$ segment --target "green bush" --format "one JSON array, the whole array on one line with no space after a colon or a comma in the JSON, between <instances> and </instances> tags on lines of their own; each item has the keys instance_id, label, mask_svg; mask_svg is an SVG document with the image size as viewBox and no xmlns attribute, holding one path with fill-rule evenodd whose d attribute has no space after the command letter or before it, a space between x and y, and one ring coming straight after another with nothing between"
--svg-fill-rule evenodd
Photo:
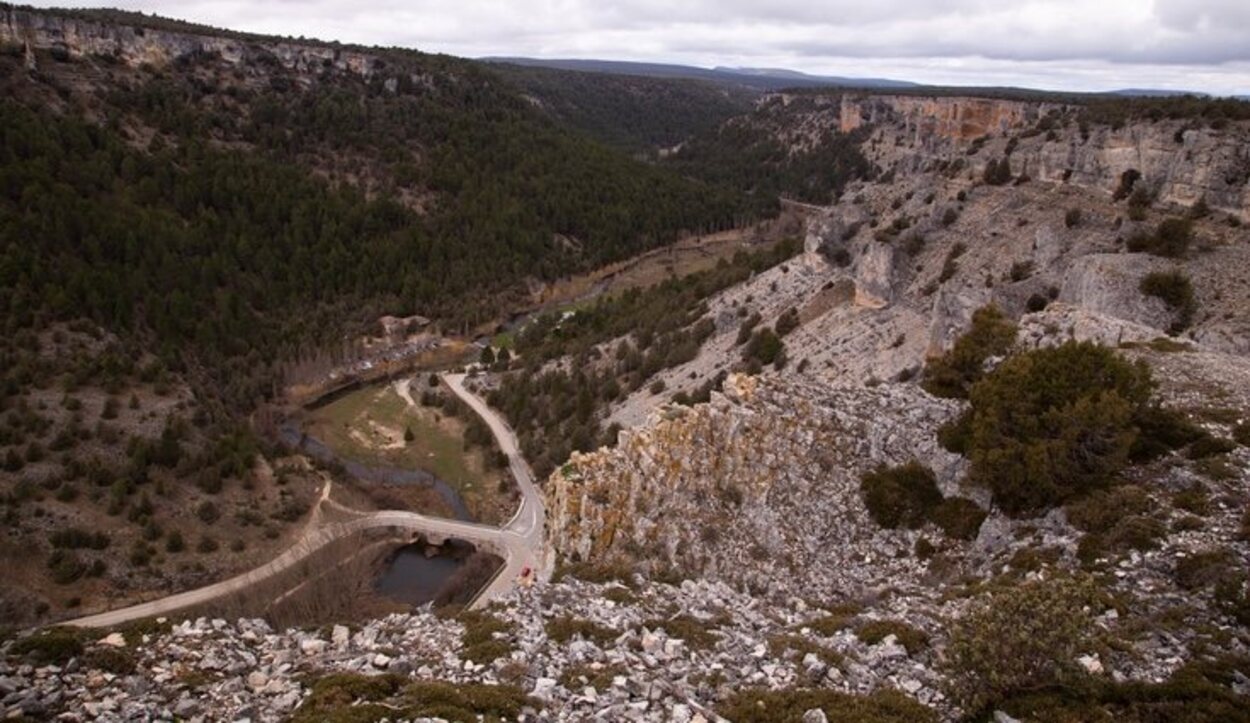
<instances>
[{"instance_id":1,"label":"green bush","mask_svg":"<svg viewBox=\"0 0 1250 723\"><path fill-rule=\"evenodd\" d=\"M1130 450L1130 459L1134 462L1145 462L1159 457L1174 449L1178 449L1201 439L1208 434L1180 413L1157 404L1151 404L1139 409L1134 418L1138 433Z\"/></svg>"},{"instance_id":2,"label":"green bush","mask_svg":"<svg viewBox=\"0 0 1250 723\"><path fill-rule=\"evenodd\" d=\"M1121 520L1128 517L1148 514L1155 509L1155 503L1141 486L1125 485L1106 490L1098 490L1066 505L1066 513L1069 521L1076 527L1085 532L1101 533L1108 532Z\"/></svg>"},{"instance_id":3,"label":"green bush","mask_svg":"<svg viewBox=\"0 0 1250 723\"><path fill-rule=\"evenodd\" d=\"M1169 258L1180 258L1186 254L1192 239L1192 220L1184 218L1168 218L1161 222L1153 234L1147 233L1140 233L1129 238L1127 245L1128 251L1136 253L1142 252Z\"/></svg>"},{"instance_id":4,"label":"green bush","mask_svg":"<svg viewBox=\"0 0 1250 723\"><path fill-rule=\"evenodd\" d=\"M870 645L877 645L891 635L895 636L897 642L905 648L909 654L914 654L929 646L929 636L922 630L903 622L894 620L873 620L861 624L856 631L856 636L862 641Z\"/></svg>"},{"instance_id":5,"label":"green bush","mask_svg":"<svg viewBox=\"0 0 1250 723\"><path fill-rule=\"evenodd\" d=\"M1005 355L1011 348L1015 341L1017 329L996 306L990 305L977 310L973 315L969 331L960 337L949 351L942 356L931 360L926 364L922 387L932 395L948 398L966 398L971 386L983 376L985 363L991 357Z\"/></svg>"},{"instance_id":6,"label":"green bush","mask_svg":"<svg viewBox=\"0 0 1250 723\"><path fill-rule=\"evenodd\" d=\"M510 624L488 613L477 611L468 611L460 614L459 619L463 626L461 658L481 664L487 664L498 658L506 656L511 653L514 648L510 638L513 628Z\"/></svg>"},{"instance_id":7,"label":"green bush","mask_svg":"<svg viewBox=\"0 0 1250 723\"><path fill-rule=\"evenodd\" d=\"M61 627L54 627L37 631L12 643L9 653L35 664L44 665L52 664L63 665L73 658L81 655L84 649L82 631L76 629Z\"/></svg>"},{"instance_id":8,"label":"green bush","mask_svg":"<svg viewBox=\"0 0 1250 723\"><path fill-rule=\"evenodd\" d=\"M775 333L780 337L784 337L797 328L800 324L799 314L796 308L791 307L778 318L774 325Z\"/></svg>"},{"instance_id":9,"label":"green bush","mask_svg":"<svg viewBox=\"0 0 1250 723\"><path fill-rule=\"evenodd\" d=\"M1162 683L1129 682L1117 683L1106 680L1092 679L1062 688L1025 692L998 703L996 707L1013 717L1037 723L1115 723L1120 720L1129 723L1245 723L1250 720L1244 697L1236 695L1231 689L1237 671L1244 670L1249 662L1244 658L1194 661L1176 671L1169 680Z\"/></svg>"},{"instance_id":10,"label":"green bush","mask_svg":"<svg viewBox=\"0 0 1250 723\"><path fill-rule=\"evenodd\" d=\"M1193 553L1177 561L1174 576L1178 585L1187 590L1196 590L1214 586L1229 579L1236 559L1228 549L1217 549Z\"/></svg>"},{"instance_id":11,"label":"green bush","mask_svg":"<svg viewBox=\"0 0 1250 723\"><path fill-rule=\"evenodd\" d=\"M861 490L864 501L872 518L883 527L917 529L928 520L932 510L943 501L942 495L936 484L936 479L932 471L917 461L913 460L901 466L890 468L883 465L861 477Z\"/></svg>"},{"instance_id":12,"label":"green bush","mask_svg":"<svg viewBox=\"0 0 1250 723\"><path fill-rule=\"evenodd\" d=\"M982 174L982 179L985 184L998 186L1003 185L1011 181L1013 176L1009 158L1005 157L1000 160L992 159L987 162Z\"/></svg>"},{"instance_id":13,"label":"green bush","mask_svg":"<svg viewBox=\"0 0 1250 723\"><path fill-rule=\"evenodd\" d=\"M1092 642L1093 622L1089 607L1096 601L1096 589L1091 583L1070 579L1052 579L1029 582L996 592L953 625L945 661L953 697L970 713L989 710L999 702L1016 694L1070 684L1082 676L1075 663L1078 655L1089 650Z\"/></svg>"},{"instance_id":14,"label":"green bush","mask_svg":"<svg viewBox=\"0 0 1250 723\"><path fill-rule=\"evenodd\" d=\"M545 626L548 637L555 642L563 644L579 636L583 639L601 645L606 644L619 636L619 631L600 625L588 620L573 618L569 616L561 616L549 620Z\"/></svg>"},{"instance_id":15,"label":"green bush","mask_svg":"<svg viewBox=\"0 0 1250 723\"><path fill-rule=\"evenodd\" d=\"M712 648L721 637L715 630L716 623L712 621L704 621L685 614L670 618L661 618L644 621L641 625L651 630L662 629L670 636L684 640L687 646L696 650L703 650Z\"/></svg>"},{"instance_id":16,"label":"green bush","mask_svg":"<svg viewBox=\"0 0 1250 723\"><path fill-rule=\"evenodd\" d=\"M527 707L540 708L540 703L515 686L468 683L450 683L438 681L422 681L410 684L403 690L403 698L409 705L405 708L404 717L413 718L435 718L472 723L482 720L519 720L523 709Z\"/></svg>"},{"instance_id":17,"label":"green bush","mask_svg":"<svg viewBox=\"0 0 1250 723\"><path fill-rule=\"evenodd\" d=\"M935 711L896 690L886 688L868 695L856 695L827 690L792 689L788 690L738 690L716 707L717 714L736 723L802 723L806 710L821 709L830 723L936 723L938 717Z\"/></svg>"},{"instance_id":18,"label":"green bush","mask_svg":"<svg viewBox=\"0 0 1250 723\"><path fill-rule=\"evenodd\" d=\"M369 676L353 673L337 673L324 676L313 683L309 694L291 718L291 723L311 723L325 721L340 723L373 721L395 713L389 708L374 704L396 694L405 681L401 676L390 674Z\"/></svg>"},{"instance_id":19,"label":"green bush","mask_svg":"<svg viewBox=\"0 0 1250 723\"><path fill-rule=\"evenodd\" d=\"M1231 440L1215 437L1209 434L1204 434L1191 444L1185 454L1192 461L1229 453L1236 449L1236 444Z\"/></svg>"},{"instance_id":20,"label":"green bush","mask_svg":"<svg viewBox=\"0 0 1250 723\"><path fill-rule=\"evenodd\" d=\"M1178 334L1191 324L1196 310L1196 303L1192 285L1187 275L1180 271L1175 270L1164 272L1153 272L1144 276L1139 285L1139 289L1143 294L1161 299L1177 316L1168 332Z\"/></svg>"},{"instance_id":21,"label":"green bush","mask_svg":"<svg viewBox=\"0 0 1250 723\"><path fill-rule=\"evenodd\" d=\"M111 647L99 646L93 646L84 653L82 659L83 664L89 669L96 669L116 675L128 675L134 673L137 667L134 655L126 650Z\"/></svg>"},{"instance_id":22,"label":"green bush","mask_svg":"<svg viewBox=\"0 0 1250 723\"><path fill-rule=\"evenodd\" d=\"M763 365L771 364L784 354L784 344L778 335L771 328L764 328L755 332L750 338L743 350L743 359L749 362L753 361Z\"/></svg>"},{"instance_id":23,"label":"green bush","mask_svg":"<svg viewBox=\"0 0 1250 723\"><path fill-rule=\"evenodd\" d=\"M932 509L930 516L931 521L944 531L946 536L953 539L972 540L976 538L987 514L981 507L971 500L961 497L948 497Z\"/></svg>"},{"instance_id":24,"label":"green bush","mask_svg":"<svg viewBox=\"0 0 1250 723\"><path fill-rule=\"evenodd\" d=\"M1010 358L971 388L969 417L963 445L971 461L970 480L991 490L995 503L1016 517L1036 514L1085 493L1108 486L1129 460L1129 453L1136 438L1135 414L1146 407L1153 387L1148 368L1143 364L1132 364L1110 350L1093 344L1070 342L1059 347L1034 350Z\"/></svg>"}]
</instances>

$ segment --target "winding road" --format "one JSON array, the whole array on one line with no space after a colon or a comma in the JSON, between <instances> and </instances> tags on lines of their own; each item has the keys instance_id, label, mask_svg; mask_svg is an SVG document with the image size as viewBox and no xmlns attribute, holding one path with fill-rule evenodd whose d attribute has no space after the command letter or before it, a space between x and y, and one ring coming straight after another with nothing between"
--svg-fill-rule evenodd
<instances>
[{"instance_id":1,"label":"winding road","mask_svg":"<svg viewBox=\"0 0 1250 723\"><path fill-rule=\"evenodd\" d=\"M400 529L422 534L436 541L442 538L462 539L504 558L504 566L473 601L472 607L478 607L514 588L525 572L545 578L550 574L551 563L544 547L543 525L545 516L542 497L536 487L532 471L521 454L515 434L502 418L479 397L464 386L464 374L444 374L439 376L447 387L473 409L487 424L509 462L510 469L521 492L521 504L513 516L502 528L402 511L381 511L361 513L359 517L345 522L320 523L320 507L328 502L328 485L324 490L308 529L299 541L268 563L232 578L203 587L140 604L70 620L64 624L81 627L110 627L145 618L166 615L243 591L280 573L290 570L336 540L371 529ZM411 404L405 379L401 395Z\"/></svg>"}]
</instances>

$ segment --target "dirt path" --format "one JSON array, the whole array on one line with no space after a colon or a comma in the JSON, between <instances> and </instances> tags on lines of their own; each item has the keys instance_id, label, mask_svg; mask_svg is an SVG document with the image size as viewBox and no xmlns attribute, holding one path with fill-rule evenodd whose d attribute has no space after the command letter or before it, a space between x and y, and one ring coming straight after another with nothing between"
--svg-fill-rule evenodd
<instances>
[{"instance_id":1,"label":"dirt path","mask_svg":"<svg viewBox=\"0 0 1250 723\"><path fill-rule=\"evenodd\" d=\"M211 585L128 607L66 621L68 625L83 627L109 627L140 619L172 614L246 589L290 569L335 540L369 529L393 528L422 534L434 542L448 538L461 539L502 557L506 563L471 605L477 607L512 589L525 571L546 576L551 571L543 540L544 511L541 497L534 483L533 473L521 455L515 434L501 417L487 406L485 401L464 387L464 375L442 375L444 383L481 416L496 437L522 493L522 503L508 524L500 528L401 511L381 511L361 514L359 518L345 522L323 523L321 515L322 505L332 505L346 509L329 499L330 487L327 482L304 534L293 546L266 564L240 575ZM412 405L406 379L401 394Z\"/></svg>"}]
</instances>

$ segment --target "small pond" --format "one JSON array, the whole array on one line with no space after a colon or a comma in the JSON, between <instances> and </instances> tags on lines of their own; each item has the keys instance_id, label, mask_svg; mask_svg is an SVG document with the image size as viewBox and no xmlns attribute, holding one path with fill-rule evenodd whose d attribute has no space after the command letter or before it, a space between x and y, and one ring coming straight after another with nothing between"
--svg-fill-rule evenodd
<instances>
[{"instance_id":1,"label":"small pond","mask_svg":"<svg viewBox=\"0 0 1250 723\"><path fill-rule=\"evenodd\" d=\"M473 549L472 545L459 541L451 540L435 554L427 555L427 550L436 550L422 543L409 544L395 550L386 561L382 571L375 580L374 589L382 596L407 604L416 606L431 602L449 579L463 566L465 558Z\"/></svg>"}]
</instances>

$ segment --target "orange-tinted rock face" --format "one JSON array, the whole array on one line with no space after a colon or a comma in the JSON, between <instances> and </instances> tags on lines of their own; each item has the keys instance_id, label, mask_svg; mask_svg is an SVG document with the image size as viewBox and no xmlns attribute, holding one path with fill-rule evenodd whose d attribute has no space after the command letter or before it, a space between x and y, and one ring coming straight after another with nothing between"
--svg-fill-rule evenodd
<instances>
[{"instance_id":1,"label":"orange-tinted rock face","mask_svg":"<svg viewBox=\"0 0 1250 723\"><path fill-rule=\"evenodd\" d=\"M1005 100L962 97L859 96L847 95L842 98L840 113L840 130L849 132L865 124L889 120L905 125L908 130L930 138L969 140L989 134L1000 133L1030 124L1053 107L1049 104L1029 103Z\"/></svg>"}]
</instances>

